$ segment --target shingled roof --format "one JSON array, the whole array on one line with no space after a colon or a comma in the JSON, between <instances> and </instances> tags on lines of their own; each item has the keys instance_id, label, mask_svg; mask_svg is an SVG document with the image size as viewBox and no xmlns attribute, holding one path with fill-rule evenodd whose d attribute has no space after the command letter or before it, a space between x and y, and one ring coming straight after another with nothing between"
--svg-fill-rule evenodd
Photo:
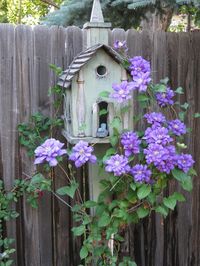
<instances>
[{"instance_id":1,"label":"shingled roof","mask_svg":"<svg viewBox=\"0 0 200 266\"><path fill-rule=\"evenodd\" d=\"M111 47L104 44L98 44L89 48L77 55L69 66L62 74L59 78L58 83L60 86L67 88L70 86L72 78L77 74L84 65L88 63L88 62L99 49L104 49L117 63L122 64L124 60L124 58L112 48Z\"/></svg>"}]
</instances>

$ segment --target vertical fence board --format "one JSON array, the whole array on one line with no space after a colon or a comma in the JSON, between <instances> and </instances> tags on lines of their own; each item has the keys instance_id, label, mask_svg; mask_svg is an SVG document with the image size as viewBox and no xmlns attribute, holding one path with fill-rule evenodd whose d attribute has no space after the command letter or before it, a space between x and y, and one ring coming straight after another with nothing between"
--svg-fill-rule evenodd
<instances>
[{"instance_id":1,"label":"vertical fence board","mask_svg":"<svg viewBox=\"0 0 200 266\"><path fill-rule=\"evenodd\" d=\"M65 69L83 48L83 30L73 26L67 28L57 27L47 28L43 26L32 28L28 26L22 26L0 25L0 172L0 176L5 182L6 189L10 188L15 178L25 178L33 173L35 169L23 148L19 148L16 127L19 122L28 121L31 114L38 111L48 115L53 115L52 99L47 96L49 87L54 86L57 80L49 66L50 62ZM192 118L192 112L200 112L200 53L199 49L200 33L171 33L157 32L153 34L145 31L141 33L131 29L126 32L122 29L114 29L109 36L110 46L116 40L126 40L129 48L129 56L142 55L152 63L154 81L157 82L166 76L170 77L170 85L174 88L181 86L186 90L186 94L180 97L181 102L189 101L191 105L187 118L189 125L193 130L190 140L188 138L188 151L193 153L195 160L199 161L200 148L198 138L200 131L199 121ZM194 177L194 189L192 194L184 192L187 199L185 203L179 204L175 211L164 221L157 215L153 214L147 219L136 226L130 226L125 236L126 241L123 246L122 254L135 258L139 266L200 266L200 233L199 222L200 208L199 204L200 186L199 177ZM16 238L17 252L14 258L16 266L77 266L80 262L78 254L81 243L81 239L74 240L71 231L73 224L72 217L69 210L65 206L47 193L40 201L38 210L33 210L26 202L26 198L16 205L21 214L20 218L6 225L7 235ZM66 181L60 178L61 172L56 170L54 177L54 183L55 189L66 184ZM84 190L82 179L83 173L81 169L77 175L77 179L80 183L80 191ZM167 193L172 193L177 186L174 182L169 188ZM196 166L198 173L200 170L198 162ZM85 177L87 183L87 172L85 171ZM135 104L134 111L139 109Z\"/></svg>"},{"instance_id":2,"label":"vertical fence board","mask_svg":"<svg viewBox=\"0 0 200 266\"><path fill-rule=\"evenodd\" d=\"M0 172L3 174L0 177L4 182L5 188L8 192L12 187L15 176L18 172L19 161L18 160L18 139L16 130L17 122L17 102L15 101L17 94L15 82L16 82L15 71L15 28L11 25L0 25L0 91L0 129L1 161L2 169ZM16 239L17 232L16 231L16 221L8 221L7 223L6 232L8 237ZM13 255L14 265L17 265L17 253ZM15 204L12 204L12 208L16 209ZM16 241L14 245L16 249Z\"/></svg>"}]
</instances>

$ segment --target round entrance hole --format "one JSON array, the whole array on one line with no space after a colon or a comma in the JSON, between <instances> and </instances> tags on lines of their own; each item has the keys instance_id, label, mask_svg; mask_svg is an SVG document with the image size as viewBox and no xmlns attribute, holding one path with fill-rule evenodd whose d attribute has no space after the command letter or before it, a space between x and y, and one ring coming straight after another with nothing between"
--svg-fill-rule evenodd
<instances>
[{"instance_id":1,"label":"round entrance hole","mask_svg":"<svg viewBox=\"0 0 200 266\"><path fill-rule=\"evenodd\" d=\"M107 74L107 70L105 66L101 65L97 67L96 72L99 77L103 77Z\"/></svg>"}]
</instances>

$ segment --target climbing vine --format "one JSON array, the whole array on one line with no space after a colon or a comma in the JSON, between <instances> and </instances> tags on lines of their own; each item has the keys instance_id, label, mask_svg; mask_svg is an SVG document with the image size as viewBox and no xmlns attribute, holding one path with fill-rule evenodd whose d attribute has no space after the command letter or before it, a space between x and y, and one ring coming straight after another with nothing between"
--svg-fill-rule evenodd
<instances>
[{"instance_id":1,"label":"climbing vine","mask_svg":"<svg viewBox=\"0 0 200 266\"><path fill-rule=\"evenodd\" d=\"M22 146L26 147L29 155L35 157L34 164L40 166L33 176L26 179L17 180L10 192L4 190L3 183L0 183L1 196L0 200L1 206L0 214L1 224L1 246L3 247L1 255L1 265L11 265L12 261L8 257L14 250L8 248L12 241L4 238L2 234L3 222L9 219L17 218L18 214L12 210L10 203L15 202L23 195L27 193L27 199L33 207L37 207L37 197L44 191L49 191L70 208L76 225L71 229L75 237L82 237L83 241L80 256L83 265L92 265L105 266L109 265L130 266L137 265L130 257L124 257L121 262L119 255L120 246L124 240L121 233L128 225L137 223L154 212L158 213L165 218L169 213L175 209L177 202L182 202L186 200L181 193L176 191L169 196L166 189L170 182L177 182L185 190L189 192L192 190L192 178L196 173L193 167L194 161L191 155L186 152L187 147L183 139L190 131L185 125L184 120L189 107L188 103L180 104L175 97L184 93L182 87L172 90L168 84L168 78L163 79L157 85L152 82L150 62L139 56L133 58L124 58L124 66L130 70L131 76L131 81L124 81L120 84L113 84L113 93L105 91L101 93L101 97L108 97L114 99L122 108L123 112L127 112L130 107L129 101L134 97L140 107L140 113L133 117L135 130L126 129L122 131L122 123L121 118L116 116L109 126L113 130L113 135L109 136L110 145L102 158L97 158L94 153L94 146L82 140L70 149L66 149L65 144L56 139L56 133L63 125L62 119L54 112L56 116L52 118L46 117L39 113L32 116L29 123L23 123L18 126L19 134L19 140ZM100 171L107 172L106 178L100 180L101 191L97 200L86 199L81 195L74 168L84 167L88 162L99 166ZM67 185L54 191L52 184L52 168L60 168L68 181ZM57 95L55 107L59 111L63 89L57 86L49 92ZM117 41L113 47L125 57L127 51L126 42ZM71 205L61 197L67 195L73 200ZM59 75L61 70L52 66ZM67 163L62 162L63 158L69 158ZM138 124L142 124L143 131ZM199 118L199 113L194 115Z\"/></svg>"}]
</instances>

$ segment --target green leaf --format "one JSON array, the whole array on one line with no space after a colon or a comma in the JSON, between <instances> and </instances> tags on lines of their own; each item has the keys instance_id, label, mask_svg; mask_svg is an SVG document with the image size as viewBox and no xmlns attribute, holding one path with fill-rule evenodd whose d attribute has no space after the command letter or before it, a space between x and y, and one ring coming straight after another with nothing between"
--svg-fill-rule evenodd
<instances>
[{"instance_id":1,"label":"green leaf","mask_svg":"<svg viewBox=\"0 0 200 266\"><path fill-rule=\"evenodd\" d=\"M177 179L180 183L181 181L181 184L182 188L186 190L187 191L191 191L193 187L192 180L191 176L188 176L187 174L176 168L172 170L172 174L176 180Z\"/></svg>"},{"instance_id":2,"label":"green leaf","mask_svg":"<svg viewBox=\"0 0 200 266\"><path fill-rule=\"evenodd\" d=\"M115 147L119 140L118 136L113 136L109 138L110 140L111 145L114 147Z\"/></svg>"},{"instance_id":3,"label":"green leaf","mask_svg":"<svg viewBox=\"0 0 200 266\"><path fill-rule=\"evenodd\" d=\"M82 206L78 204L75 204L71 210L73 212L77 212L81 210Z\"/></svg>"},{"instance_id":4,"label":"green leaf","mask_svg":"<svg viewBox=\"0 0 200 266\"><path fill-rule=\"evenodd\" d=\"M149 209L143 208L145 207L141 207L137 209L137 213L139 218L141 219L145 217L149 214Z\"/></svg>"},{"instance_id":5,"label":"green leaf","mask_svg":"<svg viewBox=\"0 0 200 266\"><path fill-rule=\"evenodd\" d=\"M188 174L193 176L197 176L197 173L195 169L193 168L191 168L188 173Z\"/></svg>"},{"instance_id":6,"label":"green leaf","mask_svg":"<svg viewBox=\"0 0 200 266\"><path fill-rule=\"evenodd\" d=\"M187 103L182 104L184 105L180 105L181 108L185 110L187 110L189 106L189 104Z\"/></svg>"},{"instance_id":7,"label":"green leaf","mask_svg":"<svg viewBox=\"0 0 200 266\"><path fill-rule=\"evenodd\" d=\"M167 77L165 78L160 80L160 83L167 85L168 81L169 83L169 78Z\"/></svg>"},{"instance_id":8,"label":"green leaf","mask_svg":"<svg viewBox=\"0 0 200 266\"><path fill-rule=\"evenodd\" d=\"M104 211L100 217L98 221L98 226L100 227L104 227L108 225L110 222L110 218L111 220L110 216L108 212Z\"/></svg>"},{"instance_id":9,"label":"green leaf","mask_svg":"<svg viewBox=\"0 0 200 266\"><path fill-rule=\"evenodd\" d=\"M106 152L106 156L112 155L116 153L116 150L113 148L109 148Z\"/></svg>"},{"instance_id":10,"label":"green leaf","mask_svg":"<svg viewBox=\"0 0 200 266\"><path fill-rule=\"evenodd\" d=\"M34 175L31 180L31 184L37 184L42 182L46 179L44 177L41 173L37 173L39 174Z\"/></svg>"},{"instance_id":11,"label":"green leaf","mask_svg":"<svg viewBox=\"0 0 200 266\"><path fill-rule=\"evenodd\" d=\"M160 84L156 84L154 88L154 91L157 92L161 93L165 93L167 88L166 85Z\"/></svg>"},{"instance_id":12,"label":"green leaf","mask_svg":"<svg viewBox=\"0 0 200 266\"><path fill-rule=\"evenodd\" d=\"M81 259L85 259L88 255L89 251L88 253L88 250L86 246L82 246L82 247L80 251L80 257Z\"/></svg>"},{"instance_id":13,"label":"green leaf","mask_svg":"<svg viewBox=\"0 0 200 266\"><path fill-rule=\"evenodd\" d=\"M185 114L187 113L183 112L179 112L178 115L180 120L183 121L184 121L185 117Z\"/></svg>"},{"instance_id":14,"label":"green leaf","mask_svg":"<svg viewBox=\"0 0 200 266\"><path fill-rule=\"evenodd\" d=\"M103 91L99 94L99 98L100 97L108 98L110 94L110 92L108 91Z\"/></svg>"},{"instance_id":15,"label":"green leaf","mask_svg":"<svg viewBox=\"0 0 200 266\"><path fill-rule=\"evenodd\" d=\"M176 192L174 192L172 196L175 200L182 202L186 201L185 200L185 197L180 193Z\"/></svg>"},{"instance_id":16,"label":"green leaf","mask_svg":"<svg viewBox=\"0 0 200 266\"><path fill-rule=\"evenodd\" d=\"M188 178L187 174L180 170L176 168L172 170L172 173L173 177L179 181L182 181L187 179Z\"/></svg>"},{"instance_id":17,"label":"green leaf","mask_svg":"<svg viewBox=\"0 0 200 266\"><path fill-rule=\"evenodd\" d=\"M164 205L168 208L172 210L174 210L174 209L176 205L176 200L173 196L169 196L167 199L166 196L163 200Z\"/></svg>"},{"instance_id":18,"label":"green leaf","mask_svg":"<svg viewBox=\"0 0 200 266\"><path fill-rule=\"evenodd\" d=\"M195 113L194 116L196 118L200 118L200 113Z\"/></svg>"},{"instance_id":19,"label":"green leaf","mask_svg":"<svg viewBox=\"0 0 200 266\"><path fill-rule=\"evenodd\" d=\"M91 201L89 200L85 202L84 205L87 209L88 208L94 207L98 204L94 201Z\"/></svg>"},{"instance_id":20,"label":"green leaf","mask_svg":"<svg viewBox=\"0 0 200 266\"><path fill-rule=\"evenodd\" d=\"M192 179L189 175L187 179L182 181L181 184L183 189L190 192L191 190L192 192L193 186Z\"/></svg>"},{"instance_id":21,"label":"green leaf","mask_svg":"<svg viewBox=\"0 0 200 266\"><path fill-rule=\"evenodd\" d=\"M178 94L184 94L183 88L181 87L179 87L174 91Z\"/></svg>"},{"instance_id":22,"label":"green leaf","mask_svg":"<svg viewBox=\"0 0 200 266\"><path fill-rule=\"evenodd\" d=\"M159 206L154 210L158 213L159 213L165 217L168 215L168 209L164 206L161 205Z\"/></svg>"},{"instance_id":23,"label":"green leaf","mask_svg":"<svg viewBox=\"0 0 200 266\"><path fill-rule=\"evenodd\" d=\"M136 189L136 184L135 183L131 183L130 186L133 191L137 190Z\"/></svg>"},{"instance_id":24,"label":"green leaf","mask_svg":"<svg viewBox=\"0 0 200 266\"><path fill-rule=\"evenodd\" d=\"M137 194L137 195L140 200L147 197L150 193L151 191L151 186L144 184L138 189Z\"/></svg>"},{"instance_id":25,"label":"green leaf","mask_svg":"<svg viewBox=\"0 0 200 266\"><path fill-rule=\"evenodd\" d=\"M100 116L104 115L108 113L108 110L104 109L103 109L99 111L99 116Z\"/></svg>"},{"instance_id":26,"label":"green leaf","mask_svg":"<svg viewBox=\"0 0 200 266\"><path fill-rule=\"evenodd\" d=\"M72 198L73 198L76 191L79 185L74 180L71 184L71 186L66 186L59 188L56 192L60 195L67 195L71 197Z\"/></svg>"},{"instance_id":27,"label":"green leaf","mask_svg":"<svg viewBox=\"0 0 200 266\"><path fill-rule=\"evenodd\" d=\"M120 131L122 123L121 119L119 117L115 117L110 124L112 127L112 128L116 128L119 132Z\"/></svg>"},{"instance_id":28,"label":"green leaf","mask_svg":"<svg viewBox=\"0 0 200 266\"><path fill-rule=\"evenodd\" d=\"M181 148L182 149L186 149L188 147L183 143L181 143L177 142L177 147Z\"/></svg>"},{"instance_id":29,"label":"green leaf","mask_svg":"<svg viewBox=\"0 0 200 266\"><path fill-rule=\"evenodd\" d=\"M77 236L81 236L85 231L85 227L86 226L82 225L78 227L74 227L71 229L74 235Z\"/></svg>"},{"instance_id":30,"label":"green leaf","mask_svg":"<svg viewBox=\"0 0 200 266\"><path fill-rule=\"evenodd\" d=\"M148 201L153 205L156 201L156 195L154 193L150 193L148 196Z\"/></svg>"},{"instance_id":31,"label":"green leaf","mask_svg":"<svg viewBox=\"0 0 200 266\"><path fill-rule=\"evenodd\" d=\"M123 64L124 68L128 68L127 69L129 68L130 64L129 60L125 59L126 60L123 60L122 66Z\"/></svg>"},{"instance_id":32,"label":"green leaf","mask_svg":"<svg viewBox=\"0 0 200 266\"><path fill-rule=\"evenodd\" d=\"M140 102L144 102L149 100L149 97L145 94L140 94L137 96L137 100Z\"/></svg>"}]
</instances>

